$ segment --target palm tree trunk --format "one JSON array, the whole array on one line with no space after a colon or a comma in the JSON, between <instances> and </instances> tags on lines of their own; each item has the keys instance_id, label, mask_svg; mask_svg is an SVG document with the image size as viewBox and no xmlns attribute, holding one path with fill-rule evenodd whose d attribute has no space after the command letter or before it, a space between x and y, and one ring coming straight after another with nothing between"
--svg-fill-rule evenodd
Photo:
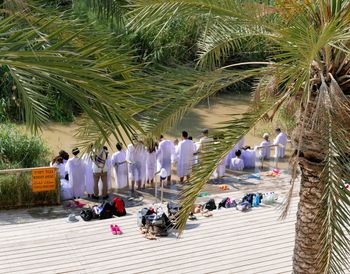
<instances>
[{"instance_id":1,"label":"palm tree trunk","mask_svg":"<svg viewBox=\"0 0 350 274\"><path fill-rule=\"evenodd\" d=\"M324 135L312 126L311 120L316 107L316 96L311 99L307 109L307 113L303 112L303 116L299 116L298 123L293 135L293 141L295 146L299 151L299 156L298 160L301 171L300 201L299 202L297 215L295 245L293 260L293 273L321 273L325 272L319 266L317 262L317 257L321 248L321 242L320 238L321 232L321 226L320 222L316 220L320 212L325 205L321 203L322 196L324 192L324 185L321 180L320 175L324 167L323 161L327 152L323 151L324 145Z\"/></svg>"},{"instance_id":2,"label":"palm tree trunk","mask_svg":"<svg viewBox=\"0 0 350 274\"><path fill-rule=\"evenodd\" d=\"M311 162L304 158L300 162L300 166L302 174L301 178L300 199L298 209L296 227L296 232L294 253L293 262L293 273L323 273L322 269L319 269L317 262L317 256L321 248L320 239L321 230L320 225L315 220L324 205L320 203L324 188L319 176L322 170L322 164Z\"/></svg>"}]
</instances>

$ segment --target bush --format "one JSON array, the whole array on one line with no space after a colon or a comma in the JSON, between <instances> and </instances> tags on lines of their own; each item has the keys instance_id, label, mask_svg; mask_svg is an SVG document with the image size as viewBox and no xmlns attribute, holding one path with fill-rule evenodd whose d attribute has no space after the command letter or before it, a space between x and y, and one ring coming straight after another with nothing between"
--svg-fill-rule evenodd
<instances>
[{"instance_id":1,"label":"bush","mask_svg":"<svg viewBox=\"0 0 350 274\"><path fill-rule=\"evenodd\" d=\"M57 204L57 191L55 191L33 193L31 189L31 173L26 172L14 175L0 175L0 208L8 209L9 208L29 206L48 205Z\"/></svg>"},{"instance_id":2,"label":"bush","mask_svg":"<svg viewBox=\"0 0 350 274\"><path fill-rule=\"evenodd\" d=\"M29 136L23 132L17 127L11 124L0 124L0 169L11 168L22 168L35 167L47 165L49 161L48 156L48 150L41 139L38 137L33 136Z\"/></svg>"}]
</instances>

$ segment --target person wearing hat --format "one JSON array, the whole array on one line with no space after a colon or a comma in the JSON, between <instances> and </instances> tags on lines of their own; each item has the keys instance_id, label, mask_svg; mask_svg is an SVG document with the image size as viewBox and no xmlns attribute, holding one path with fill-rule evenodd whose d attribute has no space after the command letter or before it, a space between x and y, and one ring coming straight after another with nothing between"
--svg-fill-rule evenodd
<instances>
[{"instance_id":1,"label":"person wearing hat","mask_svg":"<svg viewBox=\"0 0 350 274\"><path fill-rule=\"evenodd\" d=\"M73 157L68 160L66 166L66 170L68 174L69 179L69 183L72 188L72 192L73 196L74 199L82 197L84 195L85 187L85 165L83 161L83 160L78 157L79 152L80 152L78 148L74 148L72 151Z\"/></svg>"},{"instance_id":2,"label":"person wearing hat","mask_svg":"<svg viewBox=\"0 0 350 274\"><path fill-rule=\"evenodd\" d=\"M268 133L264 133L263 136L264 141L262 143L261 141L260 147L263 147L259 149L259 152L260 158L265 160L270 158L270 154L271 148L270 149L271 142L269 140L269 135Z\"/></svg>"},{"instance_id":3,"label":"person wearing hat","mask_svg":"<svg viewBox=\"0 0 350 274\"><path fill-rule=\"evenodd\" d=\"M273 145L279 145L275 147L275 158L284 158L285 154L285 150L287 143L287 138L286 134L282 132L280 128L276 128L275 132L276 132L277 135L275 139Z\"/></svg>"},{"instance_id":4,"label":"person wearing hat","mask_svg":"<svg viewBox=\"0 0 350 274\"><path fill-rule=\"evenodd\" d=\"M128 180L127 175L128 177L128 171L126 157L126 153L121 143L117 143L116 148L117 148L117 152L115 152L112 156L111 163L113 167L114 171L116 187L117 189L121 189L127 187L128 185Z\"/></svg>"}]
</instances>

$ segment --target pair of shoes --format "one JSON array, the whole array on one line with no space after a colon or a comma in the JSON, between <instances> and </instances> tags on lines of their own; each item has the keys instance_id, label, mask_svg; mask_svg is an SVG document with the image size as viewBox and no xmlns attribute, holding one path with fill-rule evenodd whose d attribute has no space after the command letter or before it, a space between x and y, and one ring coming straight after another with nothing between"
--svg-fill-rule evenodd
<instances>
[{"instance_id":1,"label":"pair of shoes","mask_svg":"<svg viewBox=\"0 0 350 274\"><path fill-rule=\"evenodd\" d=\"M93 194L91 196L92 199L98 200L99 198L99 197Z\"/></svg>"},{"instance_id":2,"label":"pair of shoes","mask_svg":"<svg viewBox=\"0 0 350 274\"><path fill-rule=\"evenodd\" d=\"M111 223L110 228L113 235L121 235L123 233L119 226L117 225L112 225Z\"/></svg>"},{"instance_id":3,"label":"pair of shoes","mask_svg":"<svg viewBox=\"0 0 350 274\"><path fill-rule=\"evenodd\" d=\"M104 200L109 198L109 197L108 193L105 197L104 195L103 198Z\"/></svg>"}]
</instances>

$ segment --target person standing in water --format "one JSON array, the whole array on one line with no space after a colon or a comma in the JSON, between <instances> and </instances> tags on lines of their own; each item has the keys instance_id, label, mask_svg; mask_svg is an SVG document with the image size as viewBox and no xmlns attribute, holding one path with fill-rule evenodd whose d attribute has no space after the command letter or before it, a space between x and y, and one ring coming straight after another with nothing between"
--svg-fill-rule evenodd
<instances>
[{"instance_id":1,"label":"person standing in water","mask_svg":"<svg viewBox=\"0 0 350 274\"><path fill-rule=\"evenodd\" d=\"M282 132L280 128L276 128L275 132L276 132L277 135L275 139L273 145L279 145L275 147L275 158L284 158L285 156L285 150L287 143L287 138L286 134Z\"/></svg>"}]
</instances>

